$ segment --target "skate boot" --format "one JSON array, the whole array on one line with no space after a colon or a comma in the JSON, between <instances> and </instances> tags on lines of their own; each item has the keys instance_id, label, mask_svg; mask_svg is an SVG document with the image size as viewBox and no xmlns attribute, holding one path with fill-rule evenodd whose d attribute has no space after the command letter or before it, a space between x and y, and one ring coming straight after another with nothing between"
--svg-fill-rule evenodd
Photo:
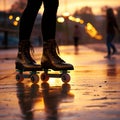
<instances>
[{"instance_id":1,"label":"skate boot","mask_svg":"<svg viewBox=\"0 0 120 120\"><path fill-rule=\"evenodd\" d=\"M29 41L23 41L19 43L18 53L17 58L15 63L16 65L16 69L21 69L19 70L28 69L37 69L41 68L41 66L37 64L36 63L31 56L30 53L31 46Z\"/></svg>"},{"instance_id":2,"label":"skate boot","mask_svg":"<svg viewBox=\"0 0 120 120\"><path fill-rule=\"evenodd\" d=\"M65 63L65 61L60 58L57 54L56 50L56 46L53 45L55 45L55 41L53 40L48 40L48 42L45 42L43 45L43 52L41 60L41 66L46 69L61 70L73 70L74 69L72 65L67 63Z\"/></svg>"},{"instance_id":3,"label":"skate boot","mask_svg":"<svg viewBox=\"0 0 120 120\"><path fill-rule=\"evenodd\" d=\"M65 63L65 61L59 57L59 53L60 54L58 46L55 40L53 39L49 40L50 43L51 41L52 47L51 45L52 49L51 47L52 52L54 55L54 56L59 62L64 63Z\"/></svg>"}]
</instances>

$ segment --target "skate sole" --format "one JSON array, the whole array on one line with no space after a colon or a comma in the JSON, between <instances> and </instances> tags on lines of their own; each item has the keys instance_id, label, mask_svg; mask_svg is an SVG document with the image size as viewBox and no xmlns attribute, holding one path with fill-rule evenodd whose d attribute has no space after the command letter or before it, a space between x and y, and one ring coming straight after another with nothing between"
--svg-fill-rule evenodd
<instances>
[{"instance_id":1,"label":"skate sole","mask_svg":"<svg viewBox=\"0 0 120 120\"><path fill-rule=\"evenodd\" d=\"M16 76L16 80L19 82L23 81L25 77L26 78L30 78L32 83L37 83L39 82L39 78L44 82L46 82L50 79L48 78L61 78L61 79L64 83L68 83L70 80L70 75L67 73L69 73L71 69L61 69L57 70L59 69L44 68L41 66L39 67L41 68L28 68L24 67L20 68L16 68L17 73ZM42 72L40 75L40 77L38 76L38 72L39 73ZM58 73L53 73L56 72Z\"/></svg>"}]
</instances>

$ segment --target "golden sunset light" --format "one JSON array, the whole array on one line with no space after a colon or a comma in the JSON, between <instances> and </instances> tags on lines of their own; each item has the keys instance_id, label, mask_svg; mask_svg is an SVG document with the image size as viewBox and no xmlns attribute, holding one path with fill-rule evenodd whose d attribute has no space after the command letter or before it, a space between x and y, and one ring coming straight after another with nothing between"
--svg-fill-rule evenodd
<instances>
[{"instance_id":1,"label":"golden sunset light","mask_svg":"<svg viewBox=\"0 0 120 120\"><path fill-rule=\"evenodd\" d=\"M82 8L83 7L88 6L92 7L93 13L96 14L100 14L100 11L101 7L106 6L112 7L112 8L120 6L120 0L110 0L112 1L106 0L75 0L77 1L73 0L60 0L59 3L60 1L60 5L58 11L59 13L63 13L65 11L69 11L69 13L73 14L75 10L78 10Z\"/></svg>"},{"instance_id":2,"label":"golden sunset light","mask_svg":"<svg viewBox=\"0 0 120 120\"><path fill-rule=\"evenodd\" d=\"M71 0L59 0L59 4L58 15L60 15L67 11L68 12L71 14L72 14L76 11L75 10L79 9L78 10L82 8L83 7L87 6L92 7L93 13L96 14L100 14L100 11L101 7L106 6L112 7L112 8L120 6L120 0L110 0L112 1L106 0L75 0L77 1ZM20 1L18 0L0 0L0 10L6 10L10 9L12 4L16 1ZM43 10L43 6L42 9L39 11L42 12ZM25 1L27 0L23 0L21 1Z\"/></svg>"}]
</instances>

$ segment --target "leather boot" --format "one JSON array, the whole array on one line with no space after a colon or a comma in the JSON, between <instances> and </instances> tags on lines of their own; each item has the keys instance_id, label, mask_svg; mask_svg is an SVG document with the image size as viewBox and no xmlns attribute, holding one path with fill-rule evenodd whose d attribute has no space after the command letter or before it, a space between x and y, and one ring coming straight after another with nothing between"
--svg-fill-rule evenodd
<instances>
[{"instance_id":1,"label":"leather boot","mask_svg":"<svg viewBox=\"0 0 120 120\"><path fill-rule=\"evenodd\" d=\"M17 58L15 63L16 65L16 69L24 70L22 69L26 70L24 69L29 69L34 70L32 69L37 69L41 68L41 66L36 64L36 63L33 59L30 54L30 51L31 45L29 41L23 41L19 43L18 52Z\"/></svg>"},{"instance_id":2,"label":"leather boot","mask_svg":"<svg viewBox=\"0 0 120 120\"><path fill-rule=\"evenodd\" d=\"M59 62L64 63L66 62L64 60L60 58L58 54L60 54L58 46L55 40L56 39L52 39L48 41L51 42L52 46L51 45L52 49L51 47L52 51L52 54L53 52L54 56Z\"/></svg>"},{"instance_id":3,"label":"leather boot","mask_svg":"<svg viewBox=\"0 0 120 120\"><path fill-rule=\"evenodd\" d=\"M41 60L41 66L46 69L61 70L73 70L74 69L72 65L64 62L57 54L56 49L56 45L55 47L53 43L55 42L53 40L49 40L43 44L43 52Z\"/></svg>"}]
</instances>

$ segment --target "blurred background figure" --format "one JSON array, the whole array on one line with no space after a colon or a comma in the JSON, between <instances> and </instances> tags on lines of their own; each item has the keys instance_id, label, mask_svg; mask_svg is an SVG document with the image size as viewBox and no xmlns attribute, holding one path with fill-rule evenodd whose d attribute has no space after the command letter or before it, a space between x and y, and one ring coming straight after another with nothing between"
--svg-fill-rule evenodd
<instances>
[{"instance_id":1,"label":"blurred background figure","mask_svg":"<svg viewBox=\"0 0 120 120\"><path fill-rule=\"evenodd\" d=\"M80 30L79 25L76 24L74 27L73 37L74 41L75 50L75 54L78 54L79 48L79 42L81 34L80 35Z\"/></svg>"},{"instance_id":2,"label":"blurred background figure","mask_svg":"<svg viewBox=\"0 0 120 120\"><path fill-rule=\"evenodd\" d=\"M110 58L111 56L112 55L116 53L117 51L117 50L113 42L115 35L115 28L120 32L119 28L118 27L114 13L112 9L113 8L108 8L106 12L106 17L107 25L106 27L107 35L106 41L107 51L108 52L106 57L105 55L105 58ZM111 50L112 48L112 52Z\"/></svg>"}]
</instances>

